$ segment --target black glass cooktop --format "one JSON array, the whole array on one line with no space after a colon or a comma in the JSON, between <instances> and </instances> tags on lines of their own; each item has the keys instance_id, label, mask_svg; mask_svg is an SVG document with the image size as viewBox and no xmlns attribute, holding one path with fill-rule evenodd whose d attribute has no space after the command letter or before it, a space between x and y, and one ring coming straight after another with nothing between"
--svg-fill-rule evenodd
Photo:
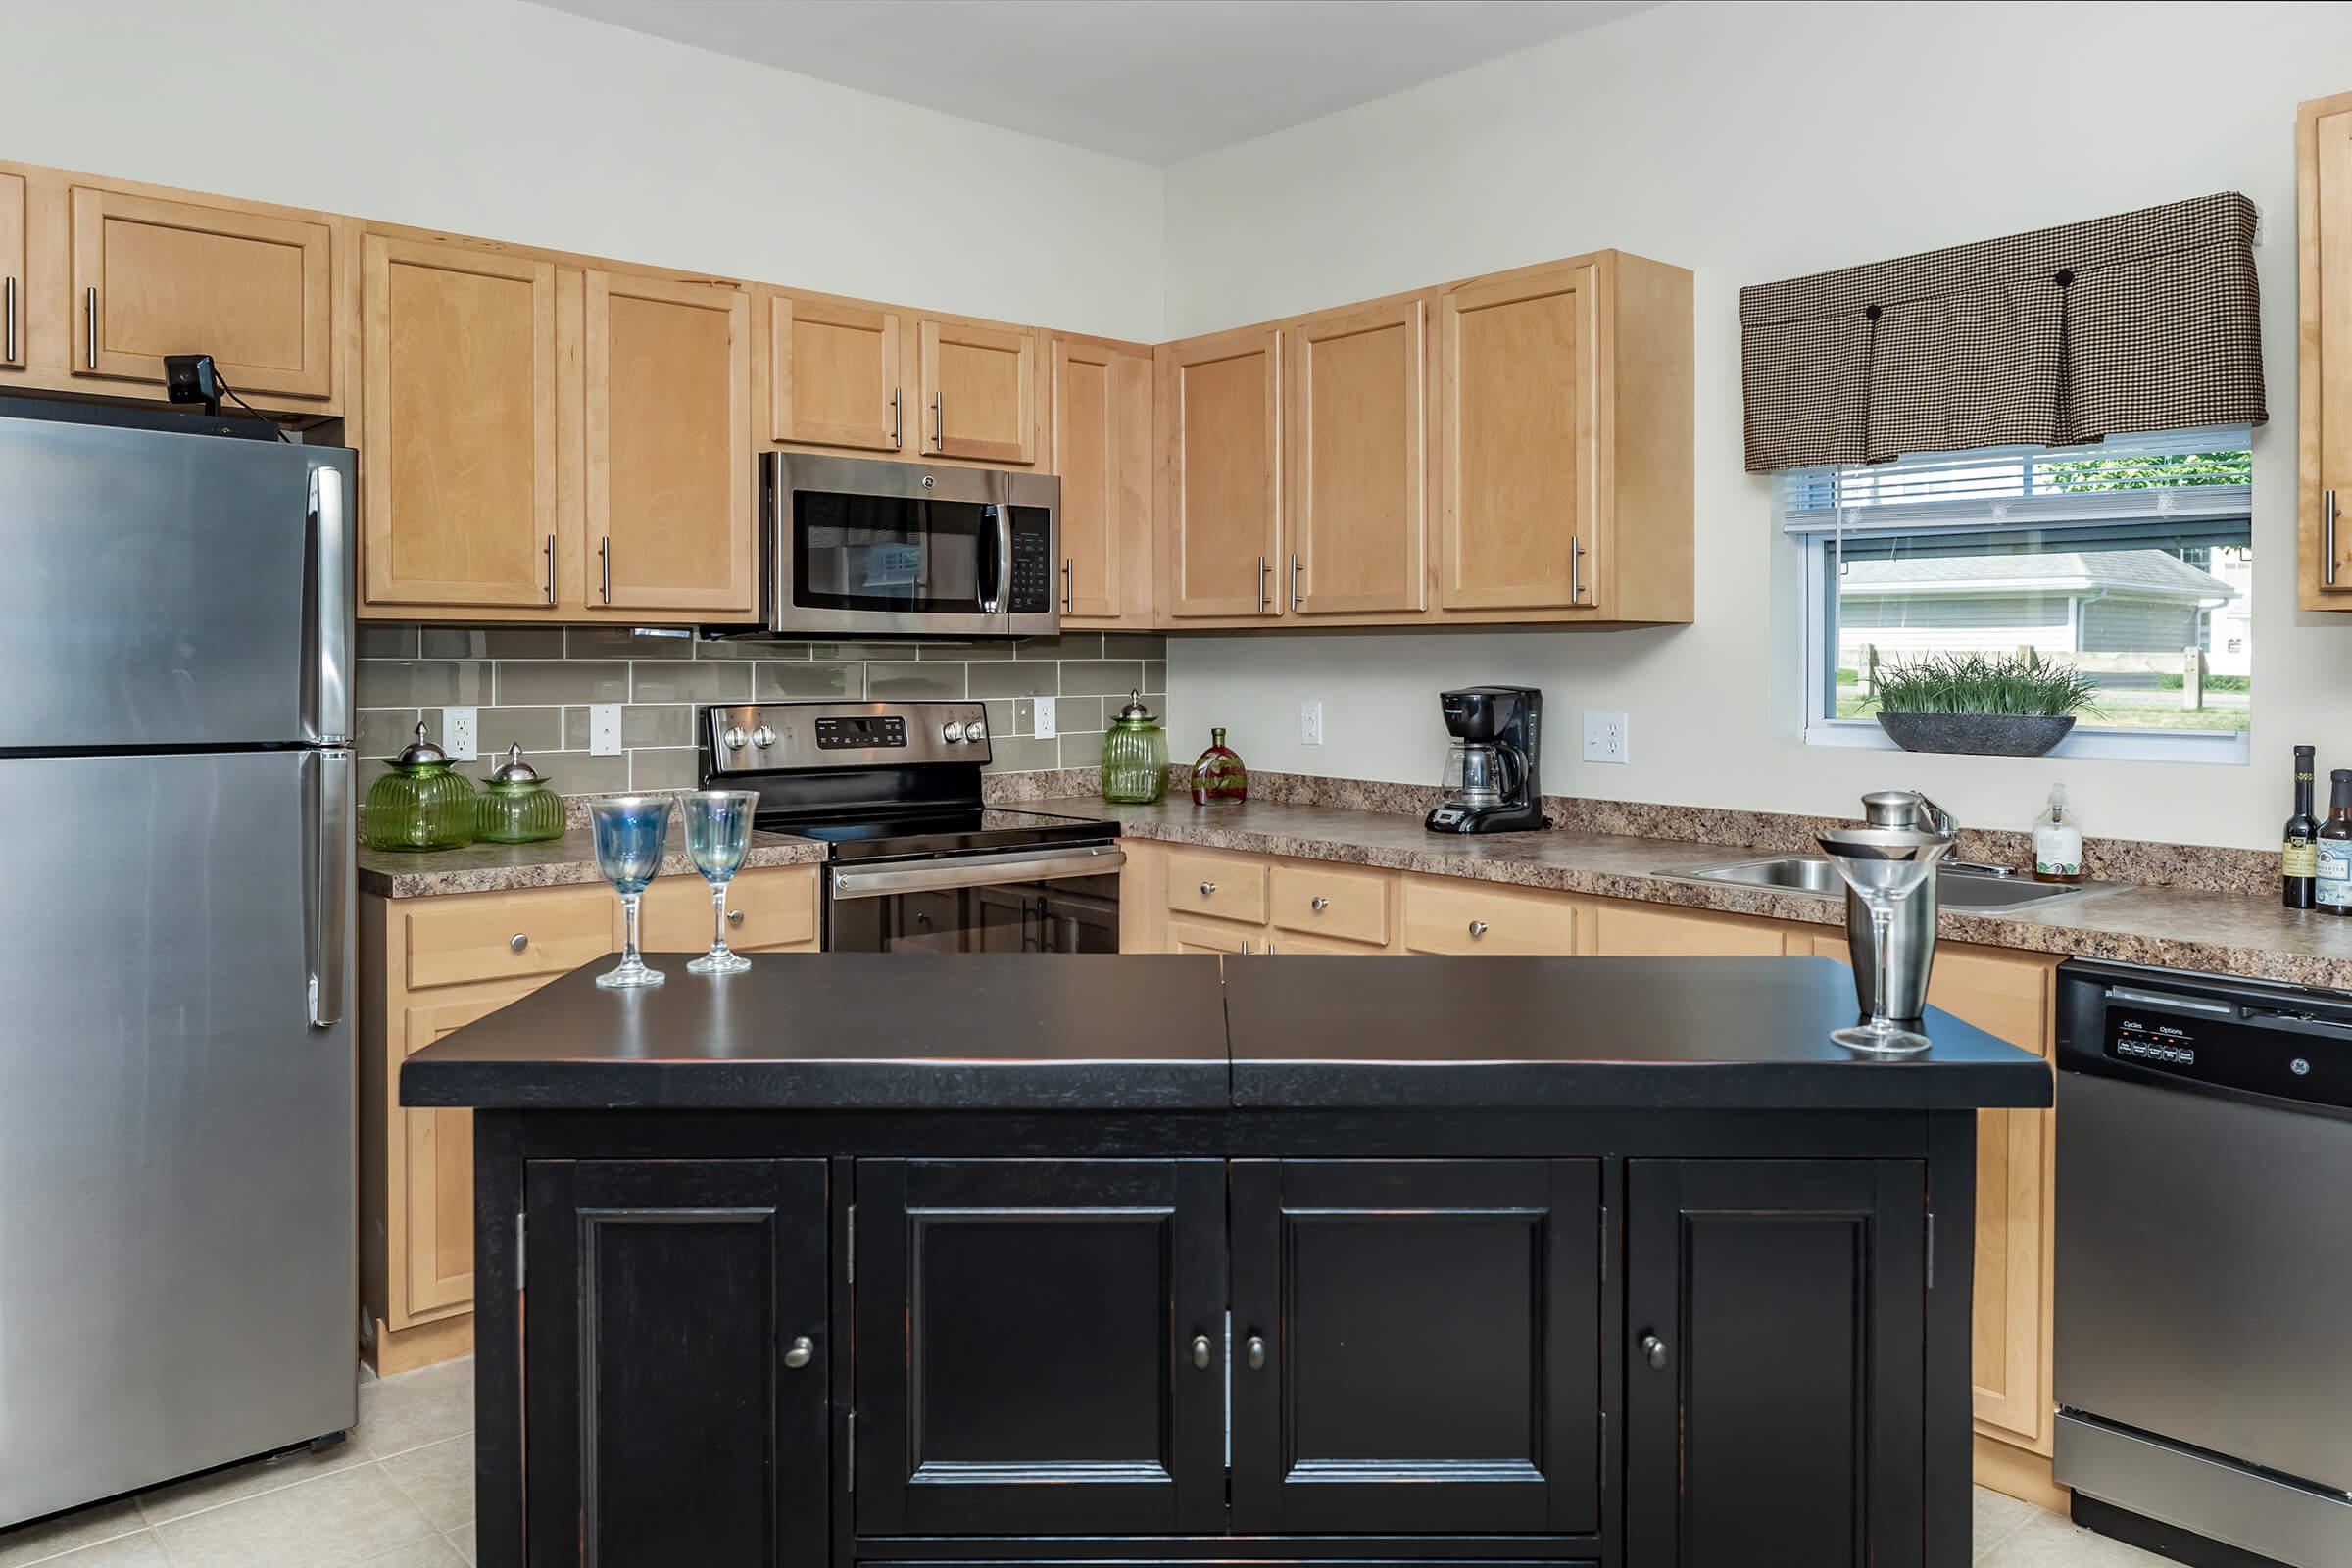
<instances>
[{"instance_id":1,"label":"black glass cooktop","mask_svg":"<svg viewBox=\"0 0 2352 1568\"><path fill-rule=\"evenodd\" d=\"M831 844L834 859L939 855L1106 840L1118 836L1116 822L1028 811L987 808L931 807L897 811L808 817L780 810L762 811L755 819L759 829L823 840Z\"/></svg>"}]
</instances>

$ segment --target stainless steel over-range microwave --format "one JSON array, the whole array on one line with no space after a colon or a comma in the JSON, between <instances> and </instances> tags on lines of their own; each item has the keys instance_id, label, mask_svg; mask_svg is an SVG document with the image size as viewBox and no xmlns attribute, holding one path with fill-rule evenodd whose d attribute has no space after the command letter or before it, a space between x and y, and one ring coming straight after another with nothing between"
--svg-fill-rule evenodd
<instances>
[{"instance_id":1,"label":"stainless steel over-range microwave","mask_svg":"<svg viewBox=\"0 0 2352 1568\"><path fill-rule=\"evenodd\" d=\"M1056 585L1059 479L1040 474L775 452L761 458L760 634L833 639L865 636L1008 637L1053 634L1060 628Z\"/></svg>"}]
</instances>

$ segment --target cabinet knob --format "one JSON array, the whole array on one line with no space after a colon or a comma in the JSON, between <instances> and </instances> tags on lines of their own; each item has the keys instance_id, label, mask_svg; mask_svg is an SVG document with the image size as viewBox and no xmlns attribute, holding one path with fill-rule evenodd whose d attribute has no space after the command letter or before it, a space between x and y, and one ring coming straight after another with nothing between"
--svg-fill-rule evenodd
<instances>
[{"instance_id":1,"label":"cabinet knob","mask_svg":"<svg viewBox=\"0 0 2352 1568\"><path fill-rule=\"evenodd\" d=\"M810 1363L813 1353L813 1345L810 1337L805 1335L794 1338L784 1358L784 1364L791 1369L805 1368Z\"/></svg>"},{"instance_id":2,"label":"cabinet knob","mask_svg":"<svg viewBox=\"0 0 2352 1568\"><path fill-rule=\"evenodd\" d=\"M1204 897L1213 896L1216 890L1216 884L1212 881L1203 880L1200 885L1200 892Z\"/></svg>"},{"instance_id":3,"label":"cabinet knob","mask_svg":"<svg viewBox=\"0 0 2352 1568\"><path fill-rule=\"evenodd\" d=\"M1669 1358L1668 1347L1654 1334L1645 1334L1642 1339L1640 1347L1642 1354L1651 1368L1660 1369L1665 1367Z\"/></svg>"},{"instance_id":4,"label":"cabinet knob","mask_svg":"<svg viewBox=\"0 0 2352 1568\"><path fill-rule=\"evenodd\" d=\"M726 919L731 926L740 926L745 918L742 909L729 909L726 915Z\"/></svg>"},{"instance_id":5,"label":"cabinet knob","mask_svg":"<svg viewBox=\"0 0 2352 1568\"><path fill-rule=\"evenodd\" d=\"M525 951L528 946L528 939L526 934L518 932L510 937L508 945L513 952L519 954Z\"/></svg>"},{"instance_id":6,"label":"cabinet knob","mask_svg":"<svg viewBox=\"0 0 2352 1568\"><path fill-rule=\"evenodd\" d=\"M1472 919L1468 924L1467 930L1470 937L1475 940L1483 938L1489 928L1488 924L1481 920Z\"/></svg>"},{"instance_id":7,"label":"cabinet knob","mask_svg":"<svg viewBox=\"0 0 2352 1568\"><path fill-rule=\"evenodd\" d=\"M1329 907L1329 901L1327 897L1317 896L1310 900L1310 910L1318 915Z\"/></svg>"},{"instance_id":8,"label":"cabinet knob","mask_svg":"<svg viewBox=\"0 0 2352 1568\"><path fill-rule=\"evenodd\" d=\"M1266 1343L1262 1336L1252 1335L1246 1341L1246 1357L1248 1366L1252 1370L1261 1370L1265 1364L1267 1348Z\"/></svg>"},{"instance_id":9,"label":"cabinet knob","mask_svg":"<svg viewBox=\"0 0 2352 1568\"><path fill-rule=\"evenodd\" d=\"M1196 1336L1191 1345L1191 1353L1192 1363L1196 1369L1205 1370L1211 1365L1212 1343L1206 1335Z\"/></svg>"}]
</instances>

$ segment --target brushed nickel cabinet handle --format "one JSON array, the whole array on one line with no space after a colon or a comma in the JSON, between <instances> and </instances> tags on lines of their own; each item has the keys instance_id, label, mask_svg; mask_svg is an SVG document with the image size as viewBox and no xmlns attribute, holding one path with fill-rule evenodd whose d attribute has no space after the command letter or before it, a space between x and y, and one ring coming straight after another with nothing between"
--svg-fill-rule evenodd
<instances>
[{"instance_id":1,"label":"brushed nickel cabinet handle","mask_svg":"<svg viewBox=\"0 0 2352 1568\"><path fill-rule=\"evenodd\" d=\"M1252 1370L1262 1370L1265 1364L1267 1351L1266 1342L1262 1336L1251 1335L1246 1342L1246 1357L1248 1366Z\"/></svg>"},{"instance_id":2,"label":"brushed nickel cabinet handle","mask_svg":"<svg viewBox=\"0 0 2352 1568\"><path fill-rule=\"evenodd\" d=\"M1211 1364L1211 1343L1207 1335L1195 1336L1191 1344L1191 1355L1192 1363L1196 1369L1206 1370Z\"/></svg>"},{"instance_id":3,"label":"brushed nickel cabinet handle","mask_svg":"<svg viewBox=\"0 0 2352 1568\"><path fill-rule=\"evenodd\" d=\"M609 606L612 602L612 575L610 539L609 535L599 541L601 591L603 603Z\"/></svg>"},{"instance_id":4,"label":"brushed nickel cabinet handle","mask_svg":"<svg viewBox=\"0 0 2352 1568\"><path fill-rule=\"evenodd\" d=\"M2324 512L2325 580L2326 586L2334 587L2337 577L2337 516L2336 492L2331 489L2324 493Z\"/></svg>"},{"instance_id":5,"label":"brushed nickel cabinet handle","mask_svg":"<svg viewBox=\"0 0 2352 1568\"><path fill-rule=\"evenodd\" d=\"M1062 600L1062 608L1065 614L1074 612L1074 558L1065 558L1062 568L1063 587Z\"/></svg>"},{"instance_id":6,"label":"brushed nickel cabinet handle","mask_svg":"<svg viewBox=\"0 0 2352 1568\"><path fill-rule=\"evenodd\" d=\"M94 371L98 367L98 289L94 284L85 289L85 354L86 368Z\"/></svg>"},{"instance_id":7,"label":"brushed nickel cabinet handle","mask_svg":"<svg viewBox=\"0 0 2352 1568\"><path fill-rule=\"evenodd\" d=\"M1487 933L1489 929L1488 923L1481 920L1472 919L1468 924L1467 928L1468 934L1473 940L1482 939Z\"/></svg>"},{"instance_id":8,"label":"brushed nickel cabinet handle","mask_svg":"<svg viewBox=\"0 0 2352 1568\"><path fill-rule=\"evenodd\" d=\"M1329 907L1329 901L1327 897L1317 896L1310 900L1310 910L1319 915Z\"/></svg>"},{"instance_id":9,"label":"brushed nickel cabinet handle","mask_svg":"<svg viewBox=\"0 0 2352 1568\"><path fill-rule=\"evenodd\" d=\"M1585 598L1585 590L1581 574L1581 563L1587 552L1580 536L1571 534L1571 604L1582 604Z\"/></svg>"},{"instance_id":10,"label":"brushed nickel cabinet handle","mask_svg":"<svg viewBox=\"0 0 2352 1568\"><path fill-rule=\"evenodd\" d=\"M784 1359L785 1367L796 1370L807 1367L813 1358L813 1344L809 1336L797 1336L791 1343Z\"/></svg>"},{"instance_id":11,"label":"brushed nickel cabinet handle","mask_svg":"<svg viewBox=\"0 0 2352 1568\"><path fill-rule=\"evenodd\" d=\"M547 564L546 602L551 607L557 604L556 565L556 556L557 536L552 533L547 535L544 550Z\"/></svg>"},{"instance_id":12,"label":"brushed nickel cabinet handle","mask_svg":"<svg viewBox=\"0 0 2352 1568\"><path fill-rule=\"evenodd\" d=\"M525 952L528 946L528 939L525 933L518 932L512 935L509 940L508 945L513 952L519 954Z\"/></svg>"},{"instance_id":13,"label":"brushed nickel cabinet handle","mask_svg":"<svg viewBox=\"0 0 2352 1568\"><path fill-rule=\"evenodd\" d=\"M1302 609L1303 603L1299 583L1301 564L1301 558L1296 551L1291 554L1291 600L1293 609Z\"/></svg>"},{"instance_id":14,"label":"brushed nickel cabinet handle","mask_svg":"<svg viewBox=\"0 0 2352 1568\"><path fill-rule=\"evenodd\" d=\"M20 364L18 317L18 278L11 276L5 280L5 356L0 363Z\"/></svg>"},{"instance_id":15,"label":"brushed nickel cabinet handle","mask_svg":"<svg viewBox=\"0 0 2352 1568\"><path fill-rule=\"evenodd\" d=\"M1257 558L1257 612L1262 614L1268 609L1267 580L1269 569L1268 558L1262 555Z\"/></svg>"},{"instance_id":16,"label":"brushed nickel cabinet handle","mask_svg":"<svg viewBox=\"0 0 2352 1568\"><path fill-rule=\"evenodd\" d=\"M932 408L934 426L934 437L932 451L937 452L944 452L945 433L944 418L944 393L935 393Z\"/></svg>"},{"instance_id":17,"label":"brushed nickel cabinet handle","mask_svg":"<svg viewBox=\"0 0 2352 1568\"><path fill-rule=\"evenodd\" d=\"M892 422L891 444L894 450L903 450L903 400L902 389L894 387L891 395Z\"/></svg>"},{"instance_id":18,"label":"brushed nickel cabinet handle","mask_svg":"<svg viewBox=\"0 0 2352 1568\"><path fill-rule=\"evenodd\" d=\"M1251 947L1250 941L1246 939L1240 944L1240 956L1251 956Z\"/></svg>"}]
</instances>

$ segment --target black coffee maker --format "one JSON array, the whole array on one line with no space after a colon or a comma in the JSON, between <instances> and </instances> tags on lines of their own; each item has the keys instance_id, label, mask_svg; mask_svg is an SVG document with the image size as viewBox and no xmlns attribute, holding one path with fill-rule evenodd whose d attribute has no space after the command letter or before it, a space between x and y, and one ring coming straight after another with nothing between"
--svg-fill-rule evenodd
<instances>
[{"instance_id":1,"label":"black coffee maker","mask_svg":"<svg viewBox=\"0 0 2352 1568\"><path fill-rule=\"evenodd\" d=\"M1429 831L1447 833L1526 831L1544 827L1538 768L1542 692L1530 687L1487 686L1441 693L1443 714L1452 738L1440 787L1446 798L1424 820Z\"/></svg>"}]
</instances>

